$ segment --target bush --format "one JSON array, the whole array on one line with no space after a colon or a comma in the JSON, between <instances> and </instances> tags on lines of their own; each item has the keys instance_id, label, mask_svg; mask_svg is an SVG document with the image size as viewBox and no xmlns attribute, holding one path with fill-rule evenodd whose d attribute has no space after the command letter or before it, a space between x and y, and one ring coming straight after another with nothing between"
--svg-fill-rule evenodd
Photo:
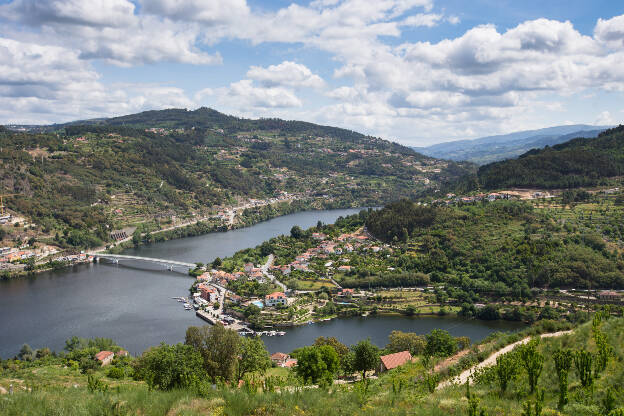
<instances>
[{"instance_id":1,"label":"bush","mask_svg":"<svg viewBox=\"0 0 624 416\"><path fill-rule=\"evenodd\" d=\"M125 377L125 373L123 369L118 367L112 367L108 369L107 374L106 372L107 377L114 379L122 379Z\"/></svg>"}]
</instances>

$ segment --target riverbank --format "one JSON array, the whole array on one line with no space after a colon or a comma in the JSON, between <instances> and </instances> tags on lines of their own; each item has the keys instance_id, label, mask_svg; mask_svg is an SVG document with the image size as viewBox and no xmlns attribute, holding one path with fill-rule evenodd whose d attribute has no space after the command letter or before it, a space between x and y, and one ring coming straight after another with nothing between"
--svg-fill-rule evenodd
<instances>
[{"instance_id":1,"label":"riverbank","mask_svg":"<svg viewBox=\"0 0 624 416\"><path fill-rule=\"evenodd\" d=\"M239 221L234 221L227 225L221 222L213 222L211 217L207 217L158 230L143 233L138 243L132 241L132 236L107 246L94 249L91 253L104 252L115 254L119 254L126 250L146 246L150 244L191 237L195 237L213 233L219 233L246 228L279 217L305 211L318 211L356 208L345 202L317 199L303 198L290 201L245 208L248 212L241 215ZM83 260L75 262L60 262L52 260L47 262L35 265L29 270L11 270L7 269L0 271L0 281L27 277L54 270L68 269L76 265L90 262ZM48 265L55 262L54 266Z\"/></svg>"}]
</instances>

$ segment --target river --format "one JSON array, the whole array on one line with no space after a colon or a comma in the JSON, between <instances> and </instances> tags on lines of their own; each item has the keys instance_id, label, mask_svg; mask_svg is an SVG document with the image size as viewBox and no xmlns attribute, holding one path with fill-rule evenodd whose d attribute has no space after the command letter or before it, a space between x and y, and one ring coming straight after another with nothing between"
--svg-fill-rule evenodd
<instances>
[{"instance_id":1,"label":"river","mask_svg":"<svg viewBox=\"0 0 624 416\"><path fill-rule=\"evenodd\" d=\"M170 343L183 342L186 327L204 324L193 312L184 310L181 304L172 300L171 296L187 296L191 280L185 273L168 271L159 266L142 263L124 263L117 265L103 262L99 264L82 265L60 271L46 272L32 277L0 282L0 358L15 356L24 342L35 348L48 347L59 352L64 346L64 341L74 335L87 338L98 337L111 338L134 354L138 354L150 346L163 342ZM312 343L318 335L335 336L349 344L369 336L374 343L383 346L391 329L426 333L435 327L447 329L456 336L466 335L476 342L495 330L510 330L518 327L508 323L498 322L494 324L475 321L464 321L457 318L436 318L371 317L338 320L291 329L285 337L264 338L270 352L285 351ZM241 249L255 246L272 237L288 233L294 224L306 229L320 221L331 224L337 217L358 213L358 209L335 210L301 212L266 221L247 228L163 242L130 250L124 253L192 262L211 262L214 258L229 256Z\"/></svg>"}]
</instances>

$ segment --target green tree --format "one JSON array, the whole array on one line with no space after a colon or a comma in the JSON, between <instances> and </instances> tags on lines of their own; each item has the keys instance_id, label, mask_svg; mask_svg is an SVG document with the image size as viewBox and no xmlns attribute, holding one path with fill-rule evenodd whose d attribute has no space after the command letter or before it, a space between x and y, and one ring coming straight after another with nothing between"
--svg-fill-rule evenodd
<instances>
[{"instance_id":1,"label":"green tree","mask_svg":"<svg viewBox=\"0 0 624 416\"><path fill-rule=\"evenodd\" d=\"M366 380L366 372L370 370L374 370L378 367L380 354L379 348L372 344L369 339L365 340L362 340L352 347L354 354L353 366L354 370L362 373L363 380Z\"/></svg>"},{"instance_id":2,"label":"green tree","mask_svg":"<svg viewBox=\"0 0 624 416\"><path fill-rule=\"evenodd\" d=\"M542 371L544 358L542 354L537 351L537 347L539 343L539 338L532 338L529 342L518 347L518 353L522 364L527 373L530 393L534 393L537 383Z\"/></svg>"},{"instance_id":3,"label":"green tree","mask_svg":"<svg viewBox=\"0 0 624 416\"><path fill-rule=\"evenodd\" d=\"M501 397L507 389L509 382L513 380L516 376L519 368L517 356L514 352L510 352L505 354L501 355L496 358L496 364L495 371L500 389Z\"/></svg>"},{"instance_id":4,"label":"green tree","mask_svg":"<svg viewBox=\"0 0 624 416\"><path fill-rule=\"evenodd\" d=\"M290 231L291 237L295 238L296 239L301 239L304 235L304 231L298 226L293 226Z\"/></svg>"},{"instance_id":5,"label":"green tree","mask_svg":"<svg viewBox=\"0 0 624 416\"><path fill-rule=\"evenodd\" d=\"M260 337L248 337L242 339L240 353L240 357L238 365L237 378L239 380L243 379L244 375L248 373L257 372L264 373L272 364L264 343Z\"/></svg>"},{"instance_id":6,"label":"green tree","mask_svg":"<svg viewBox=\"0 0 624 416\"><path fill-rule=\"evenodd\" d=\"M144 380L150 389L170 390L176 388L186 388L190 386L201 379L205 374L202 366L203 362L201 354L193 346L180 344L173 345L169 345L162 343L160 346L151 348L144 352L141 357L135 360L133 364L134 370L134 377L139 380Z\"/></svg>"},{"instance_id":7,"label":"green tree","mask_svg":"<svg viewBox=\"0 0 624 416\"><path fill-rule=\"evenodd\" d=\"M587 388L593 386L594 376L592 372L593 368L593 355L589 352L585 350L576 350L573 357L577 374L581 382L582 387Z\"/></svg>"},{"instance_id":8,"label":"green tree","mask_svg":"<svg viewBox=\"0 0 624 416\"><path fill-rule=\"evenodd\" d=\"M211 264L213 269L217 269L222 266L222 261L220 257L216 257Z\"/></svg>"},{"instance_id":9,"label":"green tree","mask_svg":"<svg viewBox=\"0 0 624 416\"><path fill-rule=\"evenodd\" d=\"M18 359L22 361L31 361L35 359L35 354L32 348L27 344L23 344L17 356Z\"/></svg>"},{"instance_id":10,"label":"green tree","mask_svg":"<svg viewBox=\"0 0 624 416\"><path fill-rule=\"evenodd\" d=\"M310 346L304 347L297 352L297 361L296 372L306 383L319 384L327 386L331 384L335 375L339 369L339 358L334 348L328 345Z\"/></svg>"},{"instance_id":11,"label":"green tree","mask_svg":"<svg viewBox=\"0 0 624 416\"><path fill-rule=\"evenodd\" d=\"M426 338L415 333L408 333L396 330L394 330L388 337L388 343L385 348L387 351L394 353L404 351L408 351L414 356L422 354L425 350L426 346Z\"/></svg>"},{"instance_id":12,"label":"green tree","mask_svg":"<svg viewBox=\"0 0 624 416\"><path fill-rule=\"evenodd\" d=\"M142 238L141 232L138 228L133 232L132 237L132 242L135 247L137 247L141 244Z\"/></svg>"},{"instance_id":13,"label":"green tree","mask_svg":"<svg viewBox=\"0 0 624 416\"><path fill-rule=\"evenodd\" d=\"M219 323L213 326L191 327L187 329L185 340L185 344L193 346L201 354L206 372L213 380L222 379L226 381L231 381L234 379L236 366L238 362L238 355L240 350L241 338L235 331L226 328Z\"/></svg>"},{"instance_id":14,"label":"green tree","mask_svg":"<svg viewBox=\"0 0 624 416\"><path fill-rule=\"evenodd\" d=\"M568 376L573 360L573 354L571 350L567 349L558 349L553 352L553 358L557 375L559 387L559 395L558 408L561 410L568 402Z\"/></svg>"},{"instance_id":15,"label":"green tree","mask_svg":"<svg viewBox=\"0 0 624 416\"><path fill-rule=\"evenodd\" d=\"M446 357L452 355L457 350L457 343L454 337L447 331L439 329L433 329L426 337L427 345L426 343L425 353L430 356L439 356Z\"/></svg>"}]
</instances>

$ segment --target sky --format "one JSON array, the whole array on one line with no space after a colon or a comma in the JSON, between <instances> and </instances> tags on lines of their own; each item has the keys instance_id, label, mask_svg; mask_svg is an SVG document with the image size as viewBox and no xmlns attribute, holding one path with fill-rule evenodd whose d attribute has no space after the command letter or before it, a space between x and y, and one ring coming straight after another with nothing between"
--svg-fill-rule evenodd
<instances>
[{"instance_id":1,"label":"sky","mask_svg":"<svg viewBox=\"0 0 624 416\"><path fill-rule=\"evenodd\" d=\"M605 0L245 0L0 0L0 124L41 124L129 114L151 109L210 107L225 113L249 118L272 117L306 121L346 128L413 146L568 124L614 125L623 122L624 111L624 0Z\"/></svg>"}]
</instances>

